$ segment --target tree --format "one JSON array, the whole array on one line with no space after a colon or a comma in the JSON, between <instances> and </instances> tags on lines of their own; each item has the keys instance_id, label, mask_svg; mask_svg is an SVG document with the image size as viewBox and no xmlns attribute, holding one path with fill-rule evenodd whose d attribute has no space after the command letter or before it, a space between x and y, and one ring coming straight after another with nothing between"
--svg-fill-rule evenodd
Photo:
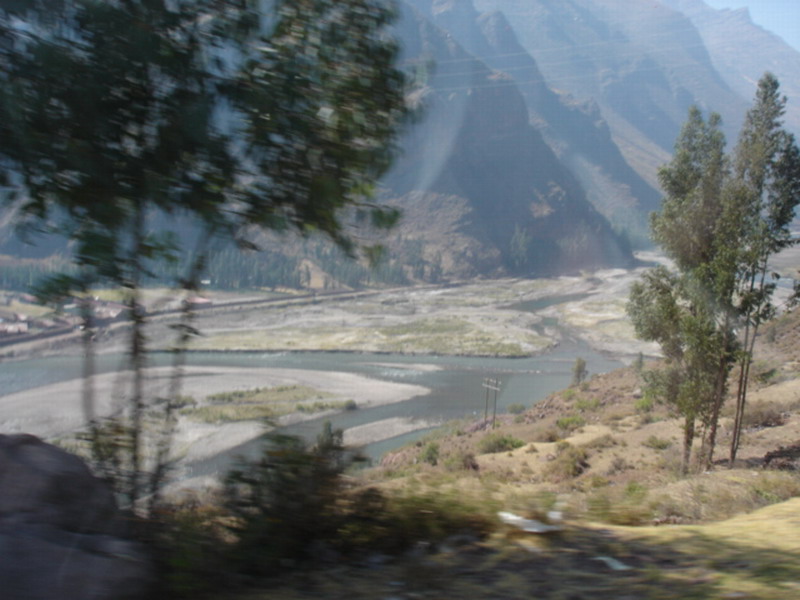
<instances>
[{"instance_id":1,"label":"tree","mask_svg":"<svg viewBox=\"0 0 800 600\"><path fill-rule=\"evenodd\" d=\"M520 270L527 266L530 247L533 237L528 231L516 224L515 229L510 241L510 255L512 263L515 268Z\"/></svg>"},{"instance_id":2,"label":"tree","mask_svg":"<svg viewBox=\"0 0 800 600\"><path fill-rule=\"evenodd\" d=\"M744 324L743 349L740 355L735 417L729 464L733 466L739 445L754 343L760 324L774 316L775 308L771 301L776 286L769 270L769 259L776 253L796 243L792 238L790 227L797 206L800 202L800 152L793 136L782 128L781 118L785 112L786 98L779 95L779 83L772 74L766 73L759 82L753 107L748 111L734 154L734 177L732 198L736 204L736 215L746 227L740 246L740 262L737 280L738 306L740 317Z\"/></svg>"},{"instance_id":3,"label":"tree","mask_svg":"<svg viewBox=\"0 0 800 600\"><path fill-rule=\"evenodd\" d=\"M588 375L588 372L585 359L581 357L577 357L574 363L572 373L573 373L572 382L572 386L578 386L584 382Z\"/></svg>"},{"instance_id":4,"label":"tree","mask_svg":"<svg viewBox=\"0 0 800 600\"><path fill-rule=\"evenodd\" d=\"M193 290L206 263L207 241L219 236L252 246L246 235L254 228L323 233L352 254L359 244L358 230L347 229L343 211L351 210L355 225L391 226L398 214L369 201L373 183L389 166L395 135L404 114L402 74L393 66L397 48L384 32L394 13L380 0L276 0L265 14L262 2L226 0L19 0L0 7L0 161L6 180L14 185L21 218L46 231L57 231L72 241L78 276L60 280L63 294L84 292L100 282L125 287L131 316L130 365L134 373L127 413L130 452L125 493L132 504L144 492L143 469L145 315L140 296L141 286L156 262L178 254L178 239L155 221L183 214L203 229L182 287ZM183 322L177 341L184 343L192 324Z\"/></svg>"},{"instance_id":5,"label":"tree","mask_svg":"<svg viewBox=\"0 0 800 600\"><path fill-rule=\"evenodd\" d=\"M692 107L676 143L673 159L659 170L659 179L665 194L661 211L652 215L651 228L654 239L675 263L678 273L671 273L662 266L648 272L643 279L632 287L628 309L638 336L643 339L659 343L665 356L664 369L643 374L649 393L671 405L684 419L684 447L682 469L688 471L696 423L699 418L713 431L716 420L715 411L723 400L728 369L732 359L731 342L733 335L728 305L724 300L723 282L727 280L720 258L730 240L721 238L724 200L723 184L727 175L727 163L724 152L725 140L720 130L720 117L713 113L706 123L697 107Z\"/></svg>"},{"instance_id":6,"label":"tree","mask_svg":"<svg viewBox=\"0 0 800 600\"><path fill-rule=\"evenodd\" d=\"M646 393L665 403L684 419L683 434L682 473L688 472L697 421L705 416L713 402L718 357L721 351L721 337L711 316L693 294L690 283L684 275L670 272L664 267L657 267L645 273L642 280L632 286L627 310L638 336L643 339L660 344L666 362L661 368L643 372Z\"/></svg>"},{"instance_id":7,"label":"tree","mask_svg":"<svg viewBox=\"0 0 800 600\"><path fill-rule=\"evenodd\" d=\"M671 401L687 419L684 429L687 439L695 418L701 418L705 427L704 452L707 465L712 462L720 410L726 397L730 370L738 356L740 365L737 408L731 454L732 465L740 432L754 337L759 324L775 313L770 300L776 285L768 279L768 262L771 255L794 243L788 228L800 199L800 154L792 136L779 127L786 100L778 97L778 81L768 73L761 79L753 108L748 113L733 158L726 157L718 116L712 114L707 123L697 108L690 109L688 119L677 141L673 159L659 171L659 179L665 194L661 212L652 216L653 237L675 263L678 272L654 271L632 289L629 311L639 336L660 343L666 359L665 372L649 376L652 391ZM736 330L744 326L743 339L737 339ZM684 466L691 449L685 446Z\"/></svg>"}]
</instances>

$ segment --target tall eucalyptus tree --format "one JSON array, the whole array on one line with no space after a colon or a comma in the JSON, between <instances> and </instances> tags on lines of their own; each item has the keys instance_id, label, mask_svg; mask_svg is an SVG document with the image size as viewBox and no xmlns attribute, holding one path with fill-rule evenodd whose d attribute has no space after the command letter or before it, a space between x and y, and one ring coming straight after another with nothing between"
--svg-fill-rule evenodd
<instances>
[{"instance_id":1,"label":"tall eucalyptus tree","mask_svg":"<svg viewBox=\"0 0 800 600\"><path fill-rule=\"evenodd\" d=\"M771 273L769 267L770 257L797 242L792 236L790 226L800 199L800 151L794 138L782 125L782 117L785 111L786 98L779 93L779 82L772 74L766 73L759 82L753 106L748 112L734 152L731 200L735 207L734 211L745 229L739 246L740 256L737 278L738 306L744 329L740 358L734 427L730 450L730 465L734 464L740 440L750 369L755 338L761 323L773 317L776 309L772 301L776 285L777 275Z\"/></svg>"}]
</instances>

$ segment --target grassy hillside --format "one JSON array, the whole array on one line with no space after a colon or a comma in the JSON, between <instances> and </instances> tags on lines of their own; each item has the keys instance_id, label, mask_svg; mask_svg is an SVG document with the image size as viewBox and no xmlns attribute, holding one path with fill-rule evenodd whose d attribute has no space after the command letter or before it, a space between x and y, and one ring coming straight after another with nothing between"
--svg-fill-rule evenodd
<instances>
[{"instance_id":1,"label":"grassy hillside","mask_svg":"<svg viewBox=\"0 0 800 600\"><path fill-rule=\"evenodd\" d=\"M361 494L369 488L403 502L388 505L393 522L385 526L387 537L434 522L461 523L460 530L422 540L399 556L370 550L355 562L329 561L326 568L287 574L271 582L268 590L216 596L240 600L322 598L635 598L639 599L708 598L793 599L800 593L800 475L797 470L778 470L764 463L765 454L779 447L800 443L800 382L797 371L799 312L795 311L767 326L759 344L759 356L739 461L732 470L721 458L709 472L697 469L684 478L679 471L680 424L665 408L646 401L639 390L640 376L633 367L594 377L581 386L559 392L533 407L500 416L495 430L470 422L456 423L426 439L387 455L381 465L362 473L354 484ZM555 526L556 530L536 535L499 522L497 511L508 511ZM723 417L717 457L726 456L730 416Z\"/></svg>"}]
</instances>

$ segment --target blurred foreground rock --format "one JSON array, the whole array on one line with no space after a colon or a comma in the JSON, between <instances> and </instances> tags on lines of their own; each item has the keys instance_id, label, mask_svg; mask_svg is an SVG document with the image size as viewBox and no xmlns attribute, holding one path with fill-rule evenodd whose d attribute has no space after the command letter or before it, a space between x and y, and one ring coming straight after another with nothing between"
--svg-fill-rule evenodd
<instances>
[{"instance_id":1,"label":"blurred foreground rock","mask_svg":"<svg viewBox=\"0 0 800 600\"><path fill-rule=\"evenodd\" d=\"M143 546L124 537L125 526L112 493L105 483L91 474L87 466L78 458L31 435L0 435L0 568L0 596L6 600L89 600L141 598L152 577L152 570Z\"/></svg>"}]
</instances>

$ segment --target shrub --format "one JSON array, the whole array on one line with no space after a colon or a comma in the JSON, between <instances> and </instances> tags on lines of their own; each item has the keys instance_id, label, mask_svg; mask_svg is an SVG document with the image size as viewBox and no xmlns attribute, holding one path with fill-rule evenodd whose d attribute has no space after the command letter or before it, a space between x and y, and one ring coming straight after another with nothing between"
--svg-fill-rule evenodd
<instances>
[{"instance_id":1,"label":"shrub","mask_svg":"<svg viewBox=\"0 0 800 600\"><path fill-rule=\"evenodd\" d=\"M483 538L496 528L496 521L485 512L487 507L469 504L460 495L435 492L421 495L396 496L388 498L382 518L379 518L380 527L375 528L380 534L371 546L384 551L395 552L405 550L420 541L436 544L455 534L468 532Z\"/></svg>"},{"instance_id":2,"label":"shrub","mask_svg":"<svg viewBox=\"0 0 800 600\"><path fill-rule=\"evenodd\" d=\"M345 401L343 406L344 410L348 411L357 410L358 406L356 402L352 399L347 399L349 400Z\"/></svg>"},{"instance_id":3,"label":"shrub","mask_svg":"<svg viewBox=\"0 0 800 600\"><path fill-rule=\"evenodd\" d=\"M581 474L589 465L586 460L587 454L585 450L574 446L566 442L559 442L557 446L557 454L554 460L548 464L545 470L545 475L553 481L561 481L573 478Z\"/></svg>"},{"instance_id":4,"label":"shrub","mask_svg":"<svg viewBox=\"0 0 800 600\"><path fill-rule=\"evenodd\" d=\"M619 456L615 456L611 463L607 472L607 475L611 475L632 468L625 459Z\"/></svg>"},{"instance_id":5,"label":"shrub","mask_svg":"<svg viewBox=\"0 0 800 600\"><path fill-rule=\"evenodd\" d=\"M573 373L572 382L572 386L578 386L583 383L588 375L587 365L585 359L577 357L573 366L572 375Z\"/></svg>"},{"instance_id":6,"label":"shrub","mask_svg":"<svg viewBox=\"0 0 800 600\"><path fill-rule=\"evenodd\" d=\"M600 401L596 398L586 399L578 399L575 403L575 409L581 412L592 411L597 410L600 405Z\"/></svg>"},{"instance_id":7,"label":"shrub","mask_svg":"<svg viewBox=\"0 0 800 600\"><path fill-rule=\"evenodd\" d=\"M423 449L420 455L420 460L434 466L438 465L439 455L439 445L435 442L429 442Z\"/></svg>"},{"instance_id":8,"label":"shrub","mask_svg":"<svg viewBox=\"0 0 800 600\"><path fill-rule=\"evenodd\" d=\"M559 418L556 422L556 426L560 429L569 432L573 431L585 425L586 423L585 419L578 415L570 415L563 417Z\"/></svg>"},{"instance_id":9,"label":"shrub","mask_svg":"<svg viewBox=\"0 0 800 600\"><path fill-rule=\"evenodd\" d=\"M520 447L524 445L524 441L509 435L505 435L498 433L490 433L480 440L478 447L479 451L484 454L491 453L495 453L509 451Z\"/></svg>"},{"instance_id":10,"label":"shrub","mask_svg":"<svg viewBox=\"0 0 800 600\"><path fill-rule=\"evenodd\" d=\"M474 454L461 452L454 455L450 455L444 462L444 467L449 471L455 472L464 470L471 471L477 471L480 469Z\"/></svg>"},{"instance_id":11,"label":"shrub","mask_svg":"<svg viewBox=\"0 0 800 600\"><path fill-rule=\"evenodd\" d=\"M582 445L583 448L589 450L599 449L603 449L611 447L617 445L617 441L614 437L609 434L604 434Z\"/></svg>"},{"instance_id":12,"label":"shrub","mask_svg":"<svg viewBox=\"0 0 800 600\"><path fill-rule=\"evenodd\" d=\"M669 440L661 438L651 435L646 441L642 442L642 445L657 450L665 450L671 446L672 442Z\"/></svg>"},{"instance_id":13,"label":"shrub","mask_svg":"<svg viewBox=\"0 0 800 600\"><path fill-rule=\"evenodd\" d=\"M787 416L780 404L773 402L763 402L749 405L744 414L742 422L743 428L763 428L780 426L785 424L787 420Z\"/></svg>"},{"instance_id":14,"label":"shrub","mask_svg":"<svg viewBox=\"0 0 800 600\"><path fill-rule=\"evenodd\" d=\"M562 438L562 436L559 430L550 426L549 428L537 432L534 436L534 441L538 442L547 443L556 442Z\"/></svg>"},{"instance_id":15,"label":"shrub","mask_svg":"<svg viewBox=\"0 0 800 600\"><path fill-rule=\"evenodd\" d=\"M654 402L652 398L648 396L644 396L635 402L634 407L637 413L648 413L652 411L654 407Z\"/></svg>"},{"instance_id":16,"label":"shrub","mask_svg":"<svg viewBox=\"0 0 800 600\"><path fill-rule=\"evenodd\" d=\"M512 403L507 408L507 412L511 414L518 415L524 412L526 409L525 405L521 403Z\"/></svg>"},{"instance_id":17,"label":"shrub","mask_svg":"<svg viewBox=\"0 0 800 600\"><path fill-rule=\"evenodd\" d=\"M236 521L232 528L237 540L231 556L237 570L252 575L277 573L286 565L307 559L314 544L333 540L342 522L338 500L344 492L344 483L340 476L351 462L342 446L342 430L333 431L328 421L314 446L310 448L300 438L282 435L270 436L260 459L243 464L227 476L224 487L225 505Z\"/></svg>"},{"instance_id":18,"label":"shrub","mask_svg":"<svg viewBox=\"0 0 800 600\"><path fill-rule=\"evenodd\" d=\"M147 529L152 531L154 538L147 540L154 550L159 573L159 591L164 598L194 598L222 584L219 564L224 558L225 544L222 533L224 518L224 511L211 505L190 501L180 504L160 505L154 520L147 523Z\"/></svg>"}]
</instances>

